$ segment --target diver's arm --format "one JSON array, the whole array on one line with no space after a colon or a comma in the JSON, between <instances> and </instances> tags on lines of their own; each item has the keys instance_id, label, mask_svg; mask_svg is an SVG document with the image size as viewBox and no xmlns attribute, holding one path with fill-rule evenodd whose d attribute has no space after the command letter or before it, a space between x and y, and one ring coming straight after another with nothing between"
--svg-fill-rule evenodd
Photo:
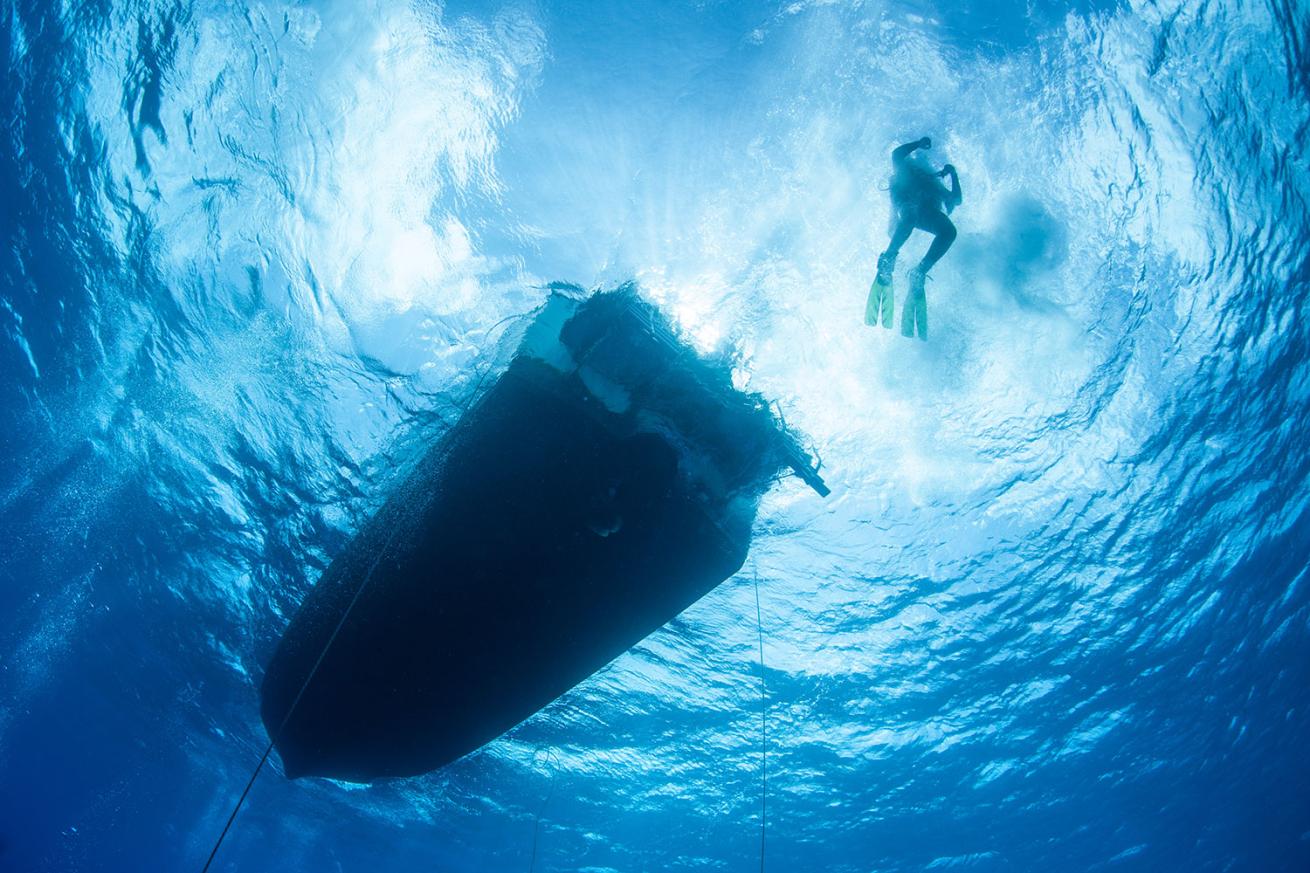
<instances>
[{"instance_id":1,"label":"diver's arm","mask_svg":"<svg viewBox=\"0 0 1310 873\"><path fill-rule=\"evenodd\" d=\"M949 175L951 185L947 199L948 211L958 207L962 202L962 190L956 170L952 164L946 164L939 175L944 176Z\"/></svg>"},{"instance_id":2,"label":"diver's arm","mask_svg":"<svg viewBox=\"0 0 1310 873\"><path fill-rule=\"evenodd\" d=\"M903 144L892 151L892 159L893 163L898 163L906 159L917 149L931 147L931 141L929 137L924 137L919 140Z\"/></svg>"}]
</instances>

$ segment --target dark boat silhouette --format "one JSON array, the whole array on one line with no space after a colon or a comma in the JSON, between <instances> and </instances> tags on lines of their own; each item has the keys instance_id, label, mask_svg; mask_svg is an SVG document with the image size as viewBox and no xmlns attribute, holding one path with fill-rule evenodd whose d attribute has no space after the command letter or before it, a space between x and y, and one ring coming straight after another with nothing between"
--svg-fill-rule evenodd
<instances>
[{"instance_id":1,"label":"dark boat silhouette","mask_svg":"<svg viewBox=\"0 0 1310 873\"><path fill-rule=\"evenodd\" d=\"M828 492L808 457L761 397L734 389L728 366L703 359L681 342L660 313L627 287L582 298L556 291L528 326L509 366L432 449L325 572L291 621L269 665L262 689L262 715L289 777L315 775L353 781L422 774L456 760L511 729L660 627L743 566L759 498L787 467L824 495Z\"/></svg>"}]
</instances>

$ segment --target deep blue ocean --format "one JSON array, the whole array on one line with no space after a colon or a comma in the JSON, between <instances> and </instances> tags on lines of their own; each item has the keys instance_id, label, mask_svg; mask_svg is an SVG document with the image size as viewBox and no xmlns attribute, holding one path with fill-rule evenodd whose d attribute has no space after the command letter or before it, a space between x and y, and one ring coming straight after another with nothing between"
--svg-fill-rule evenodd
<instances>
[{"instance_id":1,"label":"deep blue ocean","mask_svg":"<svg viewBox=\"0 0 1310 873\"><path fill-rule=\"evenodd\" d=\"M262 673L291 615L324 568L503 360L505 324L541 305L553 280L607 288L633 279L700 351L732 359L737 385L766 395L822 459L828 500L790 477L764 497L747 565L676 620L500 740L430 776L364 785L284 777L276 756L259 777L214 862L213 871L757 871L781 871L1310 871L1310 186L1310 8L1295 0L1118 3L703 0L584 2L385 0L5 0L0 192L0 871L199 871L268 740L258 710ZM930 163L960 168L959 238L927 282L933 332L927 343L863 324L864 298L888 233L890 149L927 134ZM927 245L917 233L901 258L908 265Z\"/></svg>"}]
</instances>

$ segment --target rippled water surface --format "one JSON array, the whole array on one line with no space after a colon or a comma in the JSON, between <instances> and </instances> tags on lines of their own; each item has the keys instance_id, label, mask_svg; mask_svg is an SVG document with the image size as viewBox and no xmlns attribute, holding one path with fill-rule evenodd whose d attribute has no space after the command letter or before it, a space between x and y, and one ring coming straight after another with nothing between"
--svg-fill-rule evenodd
<instances>
[{"instance_id":1,"label":"rippled water surface","mask_svg":"<svg viewBox=\"0 0 1310 873\"><path fill-rule=\"evenodd\" d=\"M496 365L506 321L539 305L551 280L607 287L634 278L701 350L735 354L738 382L770 397L823 457L829 500L788 479L765 498L747 567L661 631L496 743L435 775L363 787L263 772L214 864L220 871L758 870L763 788L766 870L1310 870L1310 340L1304 320L1309 279L1310 12L1300 2L1084 3L733 2L151 2L8 0L3 11L5 129L0 146L0 711L0 870L199 870L265 743L257 684L290 614L323 568ZM958 241L928 282L933 335L926 344L862 325L864 296L887 232L889 149L926 133L963 179Z\"/></svg>"}]
</instances>

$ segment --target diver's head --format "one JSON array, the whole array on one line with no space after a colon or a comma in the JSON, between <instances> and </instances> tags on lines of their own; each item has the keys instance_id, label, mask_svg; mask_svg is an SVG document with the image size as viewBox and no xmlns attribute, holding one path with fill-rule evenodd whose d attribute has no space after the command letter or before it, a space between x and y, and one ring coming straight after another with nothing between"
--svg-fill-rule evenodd
<instances>
[{"instance_id":1,"label":"diver's head","mask_svg":"<svg viewBox=\"0 0 1310 873\"><path fill-rule=\"evenodd\" d=\"M932 165L926 155L916 152L908 157L904 163L905 168L916 178L924 178L936 176L937 172Z\"/></svg>"}]
</instances>

